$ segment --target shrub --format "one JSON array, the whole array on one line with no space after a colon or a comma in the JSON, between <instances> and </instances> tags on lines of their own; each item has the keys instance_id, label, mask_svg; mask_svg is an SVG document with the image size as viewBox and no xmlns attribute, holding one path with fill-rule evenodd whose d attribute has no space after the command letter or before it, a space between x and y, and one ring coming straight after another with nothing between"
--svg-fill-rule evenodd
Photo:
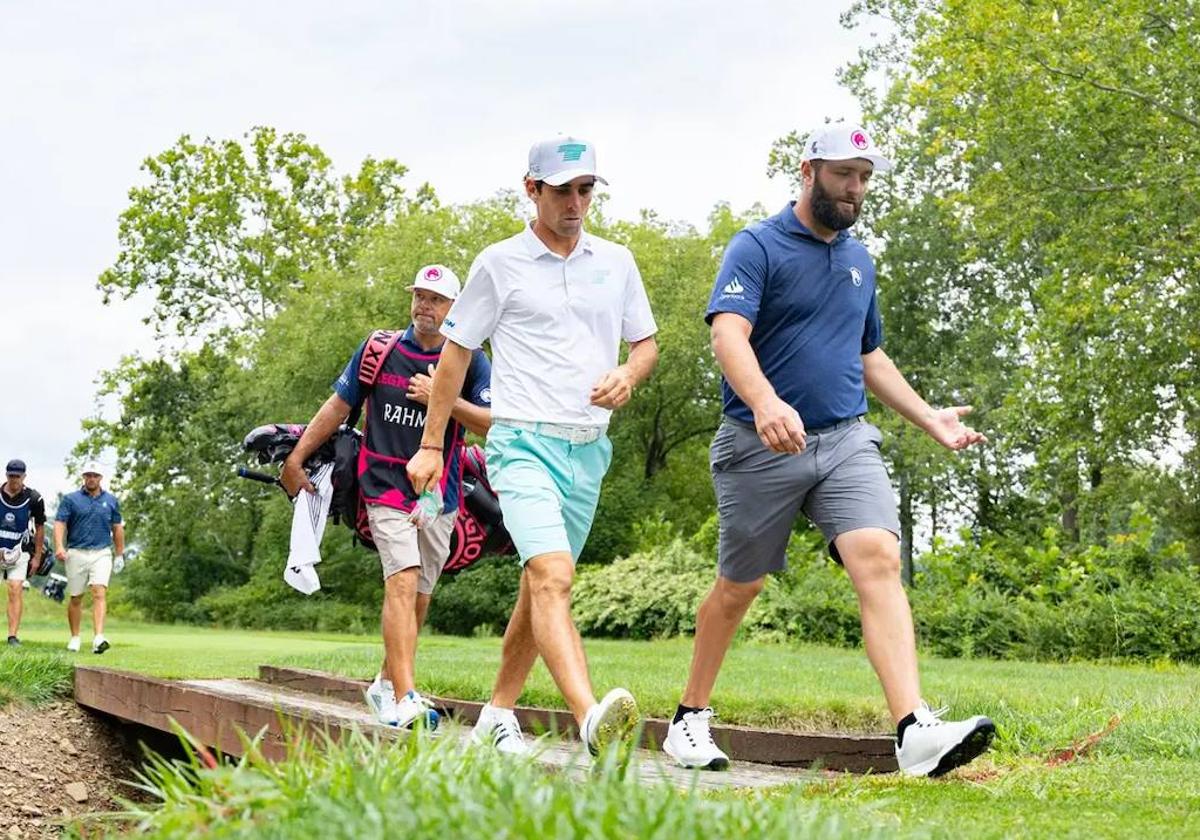
<instances>
[{"instance_id":1,"label":"shrub","mask_svg":"<svg viewBox=\"0 0 1200 840\"><path fill-rule=\"evenodd\" d=\"M582 634L645 639L694 632L696 607L714 583L714 563L677 536L663 547L639 552L608 565L581 569L573 588L573 611L577 626Z\"/></svg>"},{"instance_id":2,"label":"shrub","mask_svg":"<svg viewBox=\"0 0 1200 840\"><path fill-rule=\"evenodd\" d=\"M433 629L442 633L470 636L481 630L494 635L502 634L516 602L519 590L521 569L515 557L511 556L483 557L470 567L456 575L443 578L436 589L428 614L427 623Z\"/></svg>"}]
</instances>

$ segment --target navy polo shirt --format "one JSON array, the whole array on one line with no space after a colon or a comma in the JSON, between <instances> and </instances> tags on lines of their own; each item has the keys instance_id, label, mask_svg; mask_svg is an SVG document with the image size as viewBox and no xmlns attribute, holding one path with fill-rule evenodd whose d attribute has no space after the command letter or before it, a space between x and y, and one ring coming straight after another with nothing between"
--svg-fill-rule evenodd
<instances>
[{"instance_id":1,"label":"navy polo shirt","mask_svg":"<svg viewBox=\"0 0 1200 840\"><path fill-rule=\"evenodd\" d=\"M55 520L66 524L68 548L78 548L91 549L106 548L112 545L112 527L122 523L118 500L115 496L103 490L94 498L82 488L63 497L58 507Z\"/></svg>"},{"instance_id":2,"label":"navy polo shirt","mask_svg":"<svg viewBox=\"0 0 1200 840\"><path fill-rule=\"evenodd\" d=\"M729 312L744 316L753 326L749 339L761 369L779 397L797 410L807 429L821 428L867 412L861 356L874 350L882 344L882 327L876 301L876 276L873 262L865 247L843 229L830 244L815 236L796 217L791 202L780 213L738 232L727 246L705 317L710 325L716 313ZM724 413L737 419L753 423L753 413L722 377Z\"/></svg>"}]
</instances>

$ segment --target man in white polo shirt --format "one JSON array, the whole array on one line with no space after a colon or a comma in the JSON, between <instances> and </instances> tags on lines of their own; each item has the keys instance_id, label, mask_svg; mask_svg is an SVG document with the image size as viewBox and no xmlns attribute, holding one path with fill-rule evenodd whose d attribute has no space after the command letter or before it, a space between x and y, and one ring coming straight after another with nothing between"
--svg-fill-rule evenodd
<instances>
[{"instance_id":1,"label":"man in white polo shirt","mask_svg":"<svg viewBox=\"0 0 1200 840\"><path fill-rule=\"evenodd\" d=\"M657 360L656 327L637 266L629 249L585 233L583 223L597 181L594 147L584 140L559 136L533 145L524 186L538 217L516 236L487 247L474 261L465 287L441 326L447 340L435 376L420 452L408 464L409 477L417 491L438 482L443 464L438 447L474 349L490 338L493 355L492 392L493 423L487 438L487 467L523 568L518 600L505 635L501 664L490 702L484 708L473 733L476 741L491 743L504 752L526 751L513 708L540 653L577 721L582 739L594 756L608 744L629 738L639 721L636 703L627 690L615 687L598 703L593 693L581 640L569 614L574 565L586 541L613 449L605 433L611 411L628 403L635 386L649 376ZM627 361L618 365L621 340L630 345Z\"/></svg>"}]
</instances>

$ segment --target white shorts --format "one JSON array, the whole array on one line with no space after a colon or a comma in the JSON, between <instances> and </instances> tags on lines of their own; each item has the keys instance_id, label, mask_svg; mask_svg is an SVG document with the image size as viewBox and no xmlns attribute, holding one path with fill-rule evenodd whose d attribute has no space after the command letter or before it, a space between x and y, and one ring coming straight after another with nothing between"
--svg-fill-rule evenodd
<instances>
[{"instance_id":1,"label":"white shorts","mask_svg":"<svg viewBox=\"0 0 1200 840\"><path fill-rule=\"evenodd\" d=\"M418 592L427 595L432 593L447 561L457 512L446 513L437 517L426 527L419 529L414 526L406 512L380 505L369 505L367 509L373 539L379 551L384 579L406 569L420 566Z\"/></svg>"},{"instance_id":2,"label":"white shorts","mask_svg":"<svg viewBox=\"0 0 1200 840\"><path fill-rule=\"evenodd\" d=\"M89 549L85 548L68 548L66 564L67 585L66 594L71 597L76 597L85 593L89 586L108 586L112 570L112 548Z\"/></svg>"},{"instance_id":3,"label":"white shorts","mask_svg":"<svg viewBox=\"0 0 1200 840\"><path fill-rule=\"evenodd\" d=\"M28 569L31 556L27 553L22 553L14 567L6 570L0 569L0 579L12 581L26 581L28 574Z\"/></svg>"}]
</instances>

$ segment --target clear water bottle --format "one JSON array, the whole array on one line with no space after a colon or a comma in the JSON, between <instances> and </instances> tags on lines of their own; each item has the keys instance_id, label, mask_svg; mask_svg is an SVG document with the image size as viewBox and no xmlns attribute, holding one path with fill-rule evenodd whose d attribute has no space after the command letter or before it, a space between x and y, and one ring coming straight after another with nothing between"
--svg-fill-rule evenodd
<instances>
[{"instance_id":1,"label":"clear water bottle","mask_svg":"<svg viewBox=\"0 0 1200 840\"><path fill-rule=\"evenodd\" d=\"M433 489L424 491L418 498L410 516L411 520L417 528L425 527L441 514L444 503L439 489Z\"/></svg>"}]
</instances>

